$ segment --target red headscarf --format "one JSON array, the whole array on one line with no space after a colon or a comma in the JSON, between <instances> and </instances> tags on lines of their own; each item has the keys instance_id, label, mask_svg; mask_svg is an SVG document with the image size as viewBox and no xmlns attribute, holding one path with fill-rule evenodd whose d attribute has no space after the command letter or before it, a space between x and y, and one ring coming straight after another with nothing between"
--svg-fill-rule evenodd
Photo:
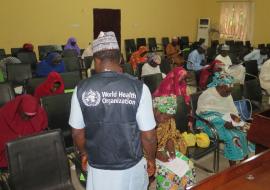
<instances>
[{"instance_id":1,"label":"red headscarf","mask_svg":"<svg viewBox=\"0 0 270 190\"><path fill-rule=\"evenodd\" d=\"M23 45L23 49L28 52L33 52L34 46L30 43L26 43L24 44Z\"/></svg>"},{"instance_id":2,"label":"red headscarf","mask_svg":"<svg viewBox=\"0 0 270 190\"><path fill-rule=\"evenodd\" d=\"M190 98L187 94L186 89L187 87L185 79L187 75L187 74L186 70L182 67L175 67L172 71L168 73L164 79L162 81L159 86L155 91L153 94L153 97L168 96L172 95L179 96L183 96L185 100L186 104L189 104Z\"/></svg>"},{"instance_id":3,"label":"red headscarf","mask_svg":"<svg viewBox=\"0 0 270 190\"><path fill-rule=\"evenodd\" d=\"M146 55L142 56L142 54L148 51L147 47L143 46L140 46L142 47L138 47L140 48L132 54L130 58L130 64L132 65L133 71L136 71L137 70L137 66L139 63L143 63L147 61L147 57Z\"/></svg>"},{"instance_id":4,"label":"red headscarf","mask_svg":"<svg viewBox=\"0 0 270 190\"><path fill-rule=\"evenodd\" d=\"M211 64L201 70L199 82L199 86L201 90L205 90L207 86L208 80L209 78L213 73L221 71L221 68L223 64L222 62L218 60L214 60Z\"/></svg>"},{"instance_id":5,"label":"red headscarf","mask_svg":"<svg viewBox=\"0 0 270 190\"><path fill-rule=\"evenodd\" d=\"M64 83L62 78L60 74L56 72L52 71L54 72L49 73L49 74L46 81L39 85L35 90L34 96L39 100L41 97L55 95L59 94L63 94L64 92ZM59 88L54 91L53 93L51 90L53 87L54 83L56 83L57 82L61 83L60 84Z\"/></svg>"},{"instance_id":6,"label":"red headscarf","mask_svg":"<svg viewBox=\"0 0 270 190\"><path fill-rule=\"evenodd\" d=\"M19 137L32 134L37 133L47 128L48 122L47 115L44 109L40 107L38 100L34 97L29 95L21 95L12 100L4 105L0 110L0 167L7 167L7 161L5 153L5 144L10 141L11 141ZM23 119L22 114L24 114L32 117L27 120Z\"/></svg>"}]
</instances>

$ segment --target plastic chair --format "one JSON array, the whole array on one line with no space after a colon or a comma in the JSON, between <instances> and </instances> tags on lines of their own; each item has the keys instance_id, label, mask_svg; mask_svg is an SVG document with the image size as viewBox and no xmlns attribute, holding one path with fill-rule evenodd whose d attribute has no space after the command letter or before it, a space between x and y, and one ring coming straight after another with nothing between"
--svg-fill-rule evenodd
<instances>
[{"instance_id":1,"label":"plastic chair","mask_svg":"<svg viewBox=\"0 0 270 190\"><path fill-rule=\"evenodd\" d=\"M64 57L78 57L79 56L76 50L72 49L65 49L67 50L63 50L62 55Z\"/></svg>"},{"instance_id":2,"label":"plastic chair","mask_svg":"<svg viewBox=\"0 0 270 190\"><path fill-rule=\"evenodd\" d=\"M136 38L136 42L137 46L136 45L137 49L137 50L142 46L146 46L146 39L144 38Z\"/></svg>"},{"instance_id":3,"label":"plastic chair","mask_svg":"<svg viewBox=\"0 0 270 190\"><path fill-rule=\"evenodd\" d=\"M70 170L68 161L64 147L64 144L62 136L59 130L52 131L44 132L39 134L18 139L14 141L7 143L7 151L9 163L10 180L9 185L13 190L46 190L50 189L59 190L75 190L72 184Z\"/></svg>"},{"instance_id":4,"label":"plastic chair","mask_svg":"<svg viewBox=\"0 0 270 190\"><path fill-rule=\"evenodd\" d=\"M234 84L234 85L232 89L231 95L232 95L234 101L240 100L243 99L243 85L242 85L238 83Z\"/></svg>"},{"instance_id":5,"label":"plastic chair","mask_svg":"<svg viewBox=\"0 0 270 190\"><path fill-rule=\"evenodd\" d=\"M150 52L154 52L157 51L158 47L157 48L156 38L148 38L148 44L149 50Z\"/></svg>"},{"instance_id":6,"label":"plastic chair","mask_svg":"<svg viewBox=\"0 0 270 190\"><path fill-rule=\"evenodd\" d=\"M65 68L67 72L78 71L80 71L80 59L77 57L63 57L62 59L65 65Z\"/></svg>"},{"instance_id":7,"label":"plastic chair","mask_svg":"<svg viewBox=\"0 0 270 190\"><path fill-rule=\"evenodd\" d=\"M59 45L40 45L39 47L38 45L39 56L39 60L43 60L49 53L54 52L62 52L62 47Z\"/></svg>"},{"instance_id":8,"label":"plastic chair","mask_svg":"<svg viewBox=\"0 0 270 190\"><path fill-rule=\"evenodd\" d=\"M262 105L262 91L259 80L257 78L252 80L246 81L245 80L244 87L244 96L245 98L250 100L253 108L256 108L254 109L257 113L257 111L261 111Z\"/></svg>"},{"instance_id":9,"label":"plastic chair","mask_svg":"<svg viewBox=\"0 0 270 190\"><path fill-rule=\"evenodd\" d=\"M36 69L37 63L38 62L37 59L35 52L19 52L17 55L18 59L23 63L27 63L30 64L33 71Z\"/></svg>"},{"instance_id":10,"label":"plastic chair","mask_svg":"<svg viewBox=\"0 0 270 190\"><path fill-rule=\"evenodd\" d=\"M143 76L141 80L148 86L151 93L153 93L158 87L162 80L163 80L162 75L161 73L158 73L156 74Z\"/></svg>"},{"instance_id":11,"label":"plastic chair","mask_svg":"<svg viewBox=\"0 0 270 190\"><path fill-rule=\"evenodd\" d=\"M29 79L29 80L25 87L25 92L28 94L34 95L35 89L42 83L46 80L46 77L43 77L39 78L33 78Z\"/></svg>"},{"instance_id":12,"label":"plastic chair","mask_svg":"<svg viewBox=\"0 0 270 190\"><path fill-rule=\"evenodd\" d=\"M17 57L17 54L23 50L23 48L11 48L11 54L13 57Z\"/></svg>"},{"instance_id":13,"label":"plastic chair","mask_svg":"<svg viewBox=\"0 0 270 190\"><path fill-rule=\"evenodd\" d=\"M15 93L13 88L11 84L7 82L3 82L5 83L0 83L0 107L1 107L6 103L13 99L14 97L15 99Z\"/></svg>"},{"instance_id":14,"label":"plastic chair","mask_svg":"<svg viewBox=\"0 0 270 190\"><path fill-rule=\"evenodd\" d=\"M12 84L16 86L16 85L20 85L25 86L25 84L27 84L28 79L32 78L32 76L31 65L28 63L21 63L19 64L7 64L7 80L11 82L12 82Z\"/></svg>"},{"instance_id":15,"label":"plastic chair","mask_svg":"<svg viewBox=\"0 0 270 190\"><path fill-rule=\"evenodd\" d=\"M204 122L210 129L212 133L212 137L210 139L210 144L208 148L190 147L188 150L189 154L188 154L190 158L192 158L195 160L197 160L209 154L210 153L214 152L213 161L213 170L210 170L206 168L195 163L197 166L198 167L208 172L213 173L217 173L219 169L219 137L217 132L215 128L212 123L200 117L196 114L198 99L202 92L199 92L195 93L190 96L191 99L190 103L192 112L192 116L194 120L194 125L195 127L195 122L196 120L200 120Z\"/></svg>"},{"instance_id":16,"label":"plastic chair","mask_svg":"<svg viewBox=\"0 0 270 190\"><path fill-rule=\"evenodd\" d=\"M42 97L41 100L41 105L43 106L47 113L48 117L48 128L52 130L53 129L61 129L64 137L66 147L68 151L72 151L73 149L73 141L71 133L71 128L68 123L69 119L70 112L71 102L72 93L65 93L67 94L63 94L52 96Z\"/></svg>"},{"instance_id":17,"label":"plastic chair","mask_svg":"<svg viewBox=\"0 0 270 190\"><path fill-rule=\"evenodd\" d=\"M74 72L70 72L60 73L60 74L64 82L65 88L66 89L74 89L81 80L82 79L81 76L80 72L76 71L72 71Z\"/></svg>"},{"instance_id":18,"label":"plastic chair","mask_svg":"<svg viewBox=\"0 0 270 190\"><path fill-rule=\"evenodd\" d=\"M5 49L0 49L0 60L6 57Z\"/></svg>"},{"instance_id":19,"label":"plastic chair","mask_svg":"<svg viewBox=\"0 0 270 190\"><path fill-rule=\"evenodd\" d=\"M246 74L247 74L245 78L245 81L251 80L255 78L253 77L258 77L259 70L258 69L258 64L256 60L252 60L244 62L244 65L246 69Z\"/></svg>"}]
</instances>

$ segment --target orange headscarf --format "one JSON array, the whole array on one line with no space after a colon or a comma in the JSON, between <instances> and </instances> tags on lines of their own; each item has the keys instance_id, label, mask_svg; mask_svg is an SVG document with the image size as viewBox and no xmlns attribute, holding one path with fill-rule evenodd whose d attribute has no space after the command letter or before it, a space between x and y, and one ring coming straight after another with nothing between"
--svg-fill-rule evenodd
<instances>
[{"instance_id":1,"label":"orange headscarf","mask_svg":"<svg viewBox=\"0 0 270 190\"><path fill-rule=\"evenodd\" d=\"M143 63L147 61L147 57L146 55L142 56L141 55L149 50L148 49L148 48L144 46L140 46L142 47L139 47L139 49L131 55L130 60L130 64L132 65L133 71L136 71L137 70L137 66L139 63Z\"/></svg>"}]
</instances>

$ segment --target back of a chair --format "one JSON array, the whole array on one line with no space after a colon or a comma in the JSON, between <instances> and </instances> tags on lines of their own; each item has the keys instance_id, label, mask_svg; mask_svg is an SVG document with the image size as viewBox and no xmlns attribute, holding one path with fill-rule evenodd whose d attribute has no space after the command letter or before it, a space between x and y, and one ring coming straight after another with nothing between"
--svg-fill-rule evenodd
<instances>
[{"instance_id":1,"label":"back of a chair","mask_svg":"<svg viewBox=\"0 0 270 190\"><path fill-rule=\"evenodd\" d=\"M136 38L137 49L138 49L142 46L146 46L146 39L144 38Z\"/></svg>"},{"instance_id":2,"label":"back of a chair","mask_svg":"<svg viewBox=\"0 0 270 190\"><path fill-rule=\"evenodd\" d=\"M166 48L166 47L170 42L169 38L167 37L162 37L162 39L161 39L163 47Z\"/></svg>"},{"instance_id":3,"label":"back of a chair","mask_svg":"<svg viewBox=\"0 0 270 190\"><path fill-rule=\"evenodd\" d=\"M245 81L244 88L244 96L245 98L250 100L253 101L260 103L262 103L262 92L259 80L257 79L252 79L254 80Z\"/></svg>"},{"instance_id":4,"label":"back of a chair","mask_svg":"<svg viewBox=\"0 0 270 190\"><path fill-rule=\"evenodd\" d=\"M238 83L234 84L234 85L232 89L231 95L232 95L234 101L241 100L243 97L243 85L242 85Z\"/></svg>"},{"instance_id":5,"label":"back of a chair","mask_svg":"<svg viewBox=\"0 0 270 190\"><path fill-rule=\"evenodd\" d=\"M22 63L18 64L7 64L7 75L8 81L16 83L23 83L27 80L31 78L32 78L32 76L31 65L28 63Z\"/></svg>"},{"instance_id":6,"label":"back of a chair","mask_svg":"<svg viewBox=\"0 0 270 190\"><path fill-rule=\"evenodd\" d=\"M88 57L84 57L83 61L84 67L85 68L91 68L92 63L93 59L93 56L86 56Z\"/></svg>"},{"instance_id":7,"label":"back of a chair","mask_svg":"<svg viewBox=\"0 0 270 190\"><path fill-rule=\"evenodd\" d=\"M71 185L69 165L64 147L63 140L62 136L59 130L55 130L41 133L36 135L25 137L7 143L7 150L9 166L10 178L10 183L11 189L16 190L38 190L53 189L57 190L64 189Z\"/></svg>"},{"instance_id":8,"label":"back of a chair","mask_svg":"<svg viewBox=\"0 0 270 190\"><path fill-rule=\"evenodd\" d=\"M0 60L6 56L5 49L0 49Z\"/></svg>"},{"instance_id":9,"label":"back of a chair","mask_svg":"<svg viewBox=\"0 0 270 190\"><path fill-rule=\"evenodd\" d=\"M74 49L65 49L67 50L63 50L62 55L64 57L78 57L78 54L76 50Z\"/></svg>"},{"instance_id":10,"label":"back of a chair","mask_svg":"<svg viewBox=\"0 0 270 190\"><path fill-rule=\"evenodd\" d=\"M132 52L136 51L136 47L135 40L133 39L126 39L125 42L125 49L127 54L130 53L134 53Z\"/></svg>"},{"instance_id":11,"label":"back of a chair","mask_svg":"<svg viewBox=\"0 0 270 190\"><path fill-rule=\"evenodd\" d=\"M188 118L189 110L187 105L186 104L183 96L178 96L177 99L177 111L175 117L176 127L181 133L187 131L188 131L188 122L189 122Z\"/></svg>"},{"instance_id":12,"label":"back of a chair","mask_svg":"<svg viewBox=\"0 0 270 190\"><path fill-rule=\"evenodd\" d=\"M36 69L37 61L38 63L37 58L35 52L21 52L17 54L18 59L23 63L27 63L30 64L32 69Z\"/></svg>"},{"instance_id":13,"label":"back of a chair","mask_svg":"<svg viewBox=\"0 0 270 190\"><path fill-rule=\"evenodd\" d=\"M26 85L25 89L27 94L31 94L34 95L35 89L42 83L47 79L44 77L40 78L33 78L29 79L28 83Z\"/></svg>"},{"instance_id":14,"label":"back of a chair","mask_svg":"<svg viewBox=\"0 0 270 190\"><path fill-rule=\"evenodd\" d=\"M41 99L41 103L45 110L46 110L48 117L48 128L51 129L60 129L62 130L66 145L67 149L73 146L73 143L71 133L71 128L68 123L69 119L70 112L71 102L72 93L67 93L65 94L61 94L53 96L42 97Z\"/></svg>"},{"instance_id":15,"label":"back of a chair","mask_svg":"<svg viewBox=\"0 0 270 190\"><path fill-rule=\"evenodd\" d=\"M162 79L162 74L160 73L158 73L156 74L143 76L142 79L143 82L148 86L151 93L152 93L157 89L163 78Z\"/></svg>"},{"instance_id":16,"label":"back of a chair","mask_svg":"<svg viewBox=\"0 0 270 190\"><path fill-rule=\"evenodd\" d=\"M60 73L60 74L64 82L65 88L66 89L74 89L81 80L81 77L80 72L76 71L72 71L74 72L70 72Z\"/></svg>"},{"instance_id":17,"label":"back of a chair","mask_svg":"<svg viewBox=\"0 0 270 190\"><path fill-rule=\"evenodd\" d=\"M189 46L189 37L187 36L183 36L179 38L179 44L181 48L181 49L185 48Z\"/></svg>"},{"instance_id":18,"label":"back of a chair","mask_svg":"<svg viewBox=\"0 0 270 190\"><path fill-rule=\"evenodd\" d=\"M148 41L149 51L153 52L157 50L157 47L156 38L152 37L153 38L148 38Z\"/></svg>"},{"instance_id":19,"label":"back of a chair","mask_svg":"<svg viewBox=\"0 0 270 190\"><path fill-rule=\"evenodd\" d=\"M192 115L195 116L196 114L196 113L198 102L199 97L202 93L202 91L195 93L190 95L190 104L192 112Z\"/></svg>"},{"instance_id":20,"label":"back of a chair","mask_svg":"<svg viewBox=\"0 0 270 190\"><path fill-rule=\"evenodd\" d=\"M43 60L50 52L58 52L62 51L62 47L58 45L40 45L38 46L39 56L39 60Z\"/></svg>"},{"instance_id":21,"label":"back of a chair","mask_svg":"<svg viewBox=\"0 0 270 190\"><path fill-rule=\"evenodd\" d=\"M258 44L258 49L262 49L266 47L266 45L264 44Z\"/></svg>"},{"instance_id":22,"label":"back of a chair","mask_svg":"<svg viewBox=\"0 0 270 190\"><path fill-rule=\"evenodd\" d=\"M14 97L15 99L15 93L13 88L11 84L10 83L6 83L6 82L4 83L0 83L0 107L1 107L6 103L13 99Z\"/></svg>"},{"instance_id":23,"label":"back of a chair","mask_svg":"<svg viewBox=\"0 0 270 190\"><path fill-rule=\"evenodd\" d=\"M244 65L246 69L246 73L249 74L253 75L251 76L247 75L246 74L245 80L250 80L254 79L254 77L253 76L255 76L258 77L258 73L259 73L258 69L258 65L257 60L249 60L251 61L246 61L244 64Z\"/></svg>"},{"instance_id":24,"label":"back of a chair","mask_svg":"<svg viewBox=\"0 0 270 190\"><path fill-rule=\"evenodd\" d=\"M80 59L77 57L63 57L62 59L65 65L65 68L67 72L78 71L80 70Z\"/></svg>"},{"instance_id":25,"label":"back of a chair","mask_svg":"<svg viewBox=\"0 0 270 190\"><path fill-rule=\"evenodd\" d=\"M23 48L11 48L11 54L13 57L17 57L17 54L23 50Z\"/></svg>"}]
</instances>

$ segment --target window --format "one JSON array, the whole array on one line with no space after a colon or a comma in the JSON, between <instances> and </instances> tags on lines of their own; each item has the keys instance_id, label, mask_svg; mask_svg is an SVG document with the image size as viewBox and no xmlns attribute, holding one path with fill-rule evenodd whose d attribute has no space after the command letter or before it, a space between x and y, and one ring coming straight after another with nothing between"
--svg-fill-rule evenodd
<instances>
[{"instance_id":1,"label":"window","mask_svg":"<svg viewBox=\"0 0 270 190\"><path fill-rule=\"evenodd\" d=\"M250 40L252 33L252 3L250 2L241 2L237 1L239 2L222 2L221 4L220 21L220 38L245 41L246 40Z\"/></svg>"}]
</instances>

